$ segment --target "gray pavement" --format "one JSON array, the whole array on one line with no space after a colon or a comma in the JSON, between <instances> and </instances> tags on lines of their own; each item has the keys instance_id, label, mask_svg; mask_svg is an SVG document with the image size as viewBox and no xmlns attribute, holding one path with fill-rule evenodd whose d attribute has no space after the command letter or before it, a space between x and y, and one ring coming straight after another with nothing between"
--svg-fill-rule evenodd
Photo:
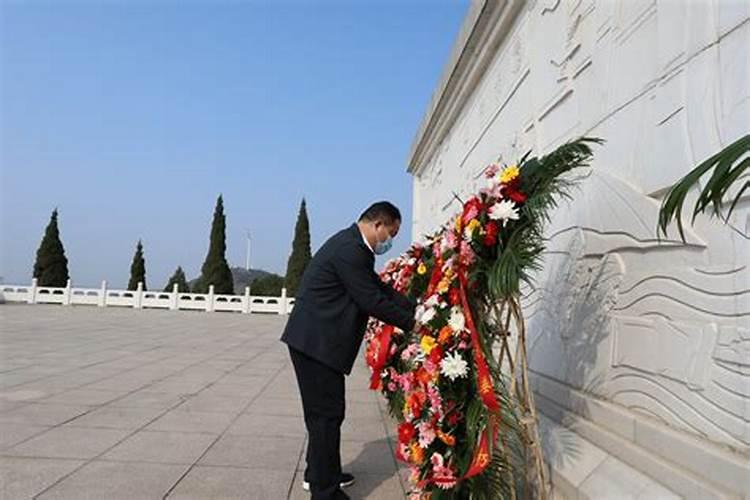
<instances>
[{"instance_id":1,"label":"gray pavement","mask_svg":"<svg viewBox=\"0 0 750 500\"><path fill-rule=\"evenodd\" d=\"M280 316L84 307L0 305L0 498L11 500L33 498L46 499L308 499L300 484L304 463L305 433L296 383L285 347L278 341L285 319ZM345 469L357 475L357 484L348 491L353 499L403 499L405 490L393 455L394 431L377 394L367 389L368 371L361 361L347 380L347 415L342 434L342 457Z\"/></svg>"}]
</instances>

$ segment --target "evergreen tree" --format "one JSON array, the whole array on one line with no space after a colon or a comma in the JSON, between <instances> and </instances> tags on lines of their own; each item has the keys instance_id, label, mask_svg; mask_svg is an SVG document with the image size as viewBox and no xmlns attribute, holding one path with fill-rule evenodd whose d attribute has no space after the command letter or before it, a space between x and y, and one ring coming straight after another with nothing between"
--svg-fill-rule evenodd
<instances>
[{"instance_id":1,"label":"evergreen tree","mask_svg":"<svg viewBox=\"0 0 750 500\"><path fill-rule=\"evenodd\" d=\"M136 290L139 282L143 283L143 291L147 290L146 279L145 260L143 254L143 247L140 239L137 244L130 270L130 278L127 290Z\"/></svg>"},{"instance_id":2,"label":"evergreen tree","mask_svg":"<svg viewBox=\"0 0 750 500\"><path fill-rule=\"evenodd\" d=\"M215 294L234 294L233 277L225 256L226 252L226 221L223 204L223 199L221 195L217 199L211 230L209 250L201 269L201 274L194 287L195 293L207 293L210 285L214 285Z\"/></svg>"},{"instance_id":3,"label":"evergreen tree","mask_svg":"<svg viewBox=\"0 0 750 500\"><path fill-rule=\"evenodd\" d=\"M179 285L178 286L178 292L183 293L190 292L190 288L187 281L186 276L180 265L178 267L174 273L170 278L167 284L164 289L165 292L172 292L175 284Z\"/></svg>"},{"instance_id":4,"label":"evergreen tree","mask_svg":"<svg viewBox=\"0 0 750 500\"><path fill-rule=\"evenodd\" d=\"M58 224L58 210L54 209L42 240L38 249L33 271L33 277L38 279L38 286L61 287L65 287L69 278L68 264L63 245L60 239Z\"/></svg>"},{"instance_id":5,"label":"evergreen tree","mask_svg":"<svg viewBox=\"0 0 750 500\"><path fill-rule=\"evenodd\" d=\"M301 203L295 228L295 232L292 247L292 251L288 260L286 276L284 282L288 295L293 297L295 294L300 283L305 270L312 257L311 253L309 223L306 207L305 199L303 198Z\"/></svg>"},{"instance_id":6,"label":"evergreen tree","mask_svg":"<svg viewBox=\"0 0 750 500\"><path fill-rule=\"evenodd\" d=\"M282 288L284 285L284 278L275 274L269 274L269 275L258 278L253 281L251 287L251 293L255 296L267 296L280 297Z\"/></svg>"}]
</instances>

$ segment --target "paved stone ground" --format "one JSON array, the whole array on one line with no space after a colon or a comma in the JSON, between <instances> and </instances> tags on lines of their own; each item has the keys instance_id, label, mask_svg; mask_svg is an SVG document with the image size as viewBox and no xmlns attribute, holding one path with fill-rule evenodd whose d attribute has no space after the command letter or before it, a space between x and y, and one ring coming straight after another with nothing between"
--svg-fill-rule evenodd
<instances>
[{"instance_id":1,"label":"paved stone ground","mask_svg":"<svg viewBox=\"0 0 750 500\"><path fill-rule=\"evenodd\" d=\"M284 346L278 341L285 319L279 316L83 307L4 305L0 307L0 498L5 499L231 499L309 499L300 484L304 460L305 434L296 382ZM359 482L348 491L354 499L400 499L405 495L393 454L393 428L383 415L383 406L377 395L367 389L367 370L362 362L347 380L347 415L342 434L342 456L345 468L356 474Z\"/></svg>"}]
</instances>

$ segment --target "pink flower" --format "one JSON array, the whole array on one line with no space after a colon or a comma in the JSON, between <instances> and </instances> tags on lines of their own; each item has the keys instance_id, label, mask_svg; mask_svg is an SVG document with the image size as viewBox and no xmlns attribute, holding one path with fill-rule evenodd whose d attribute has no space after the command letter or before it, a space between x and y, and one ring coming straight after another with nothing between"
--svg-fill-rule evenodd
<instances>
[{"instance_id":1,"label":"pink flower","mask_svg":"<svg viewBox=\"0 0 750 500\"><path fill-rule=\"evenodd\" d=\"M448 231L446 235L445 236L445 242L447 249L454 249L458 246L459 240L454 231Z\"/></svg>"},{"instance_id":2,"label":"pink flower","mask_svg":"<svg viewBox=\"0 0 750 500\"><path fill-rule=\"evenodd\" d=\"M441 242L442 238L437 238L434 244L433 245L433 254L435 255L439 255L441 251Z\"/></svg>"},{"instance_id":3,"label":"pink flower","mask_svg":"<svg viewBox=\"0 0 750 500\"><path fill-rule=\"evenodd\" d=\"M435 374L439 369L439 365L428 358L424 360L423 366L426 371L431 375Z\"/></svg>"},{"instance_id":4,"label":"pink flower","mask_svg":"<svg viewBox=\"0 0 750 500\"><path fill-rule=\"evenodd\" d=\"M433 480L437 486L443 489L449 489L454 487L457 483L457 479L453 471L449 466L445 466L443 456L438 453L433 453L430 460L433 466Z\"/></svg>"},{"instance_id":5,"label":"pink flower","mask_svg":"<svg viewBox=\"0 0 750 500\"><path fill-rule=\"evenodd\" d=\"M418 425L419 433L419 446L423 448L427 448L434 440L436 436L434 429L431 423L427 422L423 422Z\"/></svg>"},{"instance_id":6,"label":"pink flower","mask_svg":"<svg viewBox=\"0 0 750 500\"><path fill-rule=\"evenodd\" d=\"M396 383L392 381L388 383L387 387L389 392L394 392L396 391L398 387Z\"/></svg>"},{"instance_id":7,"label":"pink flower","mask_svg":"<svg viewBox=\"0 0 750 500\"><path fill-rule=\"evenodd\" d=\"M480 194L488 198L494 198L498 199L503 198L503 194L504 184L492 183L488 186L480 189Z\"/></svg>"},{"instance_id":8,"label":"pink flower","mask_svg":"<svg viewBox=\"0 0 750 500\"><path fill-rule=\"evenodd\" d=\"M462 241L460 249L460 255L462 262L466 265L470 265L474 260L474 253L470 246L468 242Z\"/></svg>"},{"instance_id":9,"label":"pink flower","mask_svg":"<svg viewBox=\"0 0 750 500\"><path fill-rule=\"evenodd\" d=\"M492 178L498 174L500 168L499 165L495 164L490 164L485 170L484 174L486 178Z\"/></svg>"},{"instance_id":10,"label":"pink flower","mask_svg":"<svg viewBox=\"0 0 750 500\"><path fill-rule=\"evenodd\" d=\"M442 409L442 399L438 390L434 385L429 385L427 390L428 396L429 402L430 400L430 405L433 411L438 418L442 418L443 414Z\"/></svg>"},{"instance_id":11,"label":"pink flower","mask_svg":"<svg viewBox=\"0 0 750 500\"><path fill-rule=\"evenodd\" d=\"M420 468L414 465L409 465L410 474L413 481L416 482L418 481L420 474L421 473ZM421 497L417 497L420 498L421 500Z\"/></svg>"},{"instance_id":12,"label":"pink flower","mask_svg":"<svg viewBox=\"0 0 750 500\"><path fill-rule=\"evenodd\" d=\"M404 462L408 462L409 452L409 448L408 444L404 443L399 443L396 454L396 458L399 460Z\"/></svg>"},{"instance_id":13,"label":"pink flower","mask_svg":"<svg viewBox=\"0 0 750 500\"><path fill-rule=\"evenodd\" d=\"M476 197L472 197L465 203L462 216L462 222L467 223L478 216L480 211L483 207L480 199Z\"/></svg>"},{"instance_id":14,"label":"pink flower","mask_svg":"<svg viewBox=\"0 0 750 500\"><path fill-rule=\"evenodd\" d=\"M419 349L419 345L417 344L410 344L407 348L402 351L401 358L403 361L407 361L417 354L417 353Z\"/></svg>"},{"instance_id":15,"label":"pink flower","mask_svg":"<svg viewBox=\"0 0 750 500\"><path fill-rule=\"evenodd\" d=\"M404 392L410 392L413 387L414 383L414 375L412 372L399 376L398 380L399 384Z\"/></svg>"}]
</instances>

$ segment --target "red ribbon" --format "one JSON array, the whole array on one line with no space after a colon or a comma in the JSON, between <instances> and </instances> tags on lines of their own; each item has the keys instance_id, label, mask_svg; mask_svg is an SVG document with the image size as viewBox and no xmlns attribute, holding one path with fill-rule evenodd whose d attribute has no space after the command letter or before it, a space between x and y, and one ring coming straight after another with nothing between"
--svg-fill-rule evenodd
<instances>
[{"instance_id":1,"label":"red ribbon","mask_svg":"<svg viewBox=\"0 0 750 500\"><path fill-rule=\"evenodd\" d=\"M477 382L481 398L485 406L492 412L499 412L499 405L494 392L494 386L488 366L484 356L482 347L477 329L473 319L471 311L466 294L467 282L463 269L459 269L458 275L460 286L459 288L463 311L467 327L470 331L473 348L474 359L477 370Z\"/></svg>"},{"instance_id":2,"label":"red ribbon","mask_svg":"<svg viewBox=\"0 0 750 500\"><path fill-rule=\"evenodd\" d=\"M477 368L477 381L481 399L486 408L492 413L499 414L500 408L494 390L494 384L485 358L477 329L475 325L466 293L468 283L463 268L459 266L458 273L460 298L466 325L471 335L471 340L473 345L474 361ZM488 435L492 435L492 444L497 439L498 427L493 424L493 417L491 416L487 426L482 430L479 443L475 450L468 470L464 475L456 479L456 483L480 474L489 466L492 456ZM418 487L423 488L432 483L439 486L440 481L429 477L418 483Z\"/></svg>"},{"instance_id":3,"label":"red ribbon","mask_svg":"<svg viewBox=\"0 0 750 500\"><path fill-rule=\"evenodd\" d=\"M457 273L459 281L459 295L467 327L470 333L473 348L474 360L477 371L477 383L481 399L486 408L492 413L499 415L500 409L494 390L494 385L483 350L478 331L475 324L466 292L468 284L463 263L460 256L456 256L457 262ZM488 467L492 455L488 435L492 433L492 444L497 439L498 427L492 425L491 419L486 428L482 431L479 444L475 450L469 469L461 479L466 479L480 474ZM458 225L457 232L460 238L463 232L463 219Z\"/></svg>"},{"instance_id":4,"label":"red ribbon","mask_svg":"<svg viewBox=\"0 0 750 500\"><path fill-rule=\"evenodd\" d=\"M424 296L428 298L432 296L440 281L442 277L442 268L443 264L442 259L439 254L434 261L433 269L427 289Z\"/></svg>"},{"instance_id":5,"label":"red ribbon","mask_svg":"<svg viewBox=\"0 0 750 500\"><path fill-rule=\"evenodd\" d=\"M469 468L463 476L455 478L455 484L480 474L489 466L492 456L492 452L490 449L490 444L489 433L493 436L492 443L497 439L498 428L490 421L485 429L481 432L480 441L474 452ZM440 487L442 480L429 476L416 484L422 490L431 483Z\"/></svg>"},{"instance_id":6,"label":"red ribbon","mask_svg":"<svg viewBox=\"0 0 750 500\"><path fill-rule=\"evenodd\" d=\"M384 324L379 334L370 341L370 349L374 347L375 351L370 353L368 359L372 372L371 376L370 389L375 390L380 388L381 379L380 374L386 363L390 346L391 338L394 332L395 326Z\"/></svg>"}]
</instances>

